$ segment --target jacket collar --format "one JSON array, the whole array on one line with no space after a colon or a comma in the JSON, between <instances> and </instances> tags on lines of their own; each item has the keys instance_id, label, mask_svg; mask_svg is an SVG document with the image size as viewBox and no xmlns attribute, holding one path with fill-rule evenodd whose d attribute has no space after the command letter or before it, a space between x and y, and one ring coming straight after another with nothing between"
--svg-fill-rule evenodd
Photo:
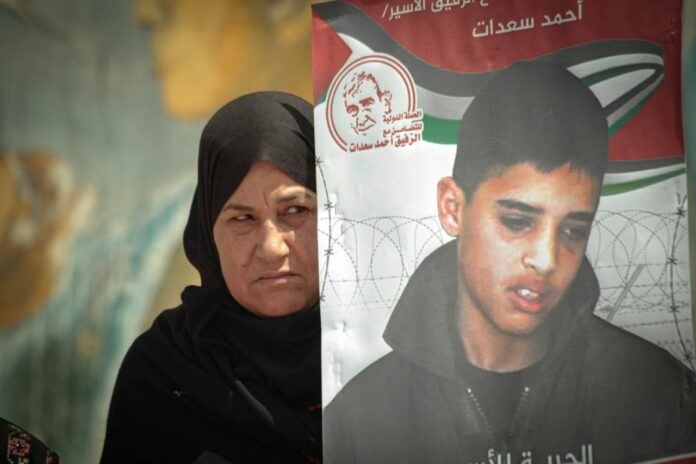
<instances>
[{"instance_id":1,"label":"jacket collar","mask_svg":"<svg viewBox=\"0 0 696 464\"><path fill-rule=\"evenodd\" d=\"M395 353L423 369L453 380L458 378L456 365L457 355L451 341L451 325L456 318L454 312L457 306L457 240L440 247L427 257L414 272L397 303L386 327L383 338ZM554 325L554 336L543 364L547 366L553 363L576 342L592 316L592 312L599 296L599 286L594 271L585 257L577 275L556 311L543 323Z\"/></svg>"}]
</instances>

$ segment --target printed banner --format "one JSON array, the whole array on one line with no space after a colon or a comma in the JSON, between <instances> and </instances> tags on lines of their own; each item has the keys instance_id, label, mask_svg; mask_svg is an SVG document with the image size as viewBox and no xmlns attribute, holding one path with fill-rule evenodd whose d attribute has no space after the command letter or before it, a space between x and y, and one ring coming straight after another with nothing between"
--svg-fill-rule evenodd
<instances>
[{"instance_id":1,"label":"printed banner","mask_svg":"<svg viewBox=\"0 0 696 464\"><path fill-rule=\"evenodd\" d=\"M318 191L323 208L319 217L323 352L324 450L327 463L413 462L514 463L617 463L646 461L696 452L696 393L689 279L685 165L680 99L681 1L648 2L581 0L443 0L354 1L321 3L313 6L313 57Z\"/></svg>"}]
</instances>

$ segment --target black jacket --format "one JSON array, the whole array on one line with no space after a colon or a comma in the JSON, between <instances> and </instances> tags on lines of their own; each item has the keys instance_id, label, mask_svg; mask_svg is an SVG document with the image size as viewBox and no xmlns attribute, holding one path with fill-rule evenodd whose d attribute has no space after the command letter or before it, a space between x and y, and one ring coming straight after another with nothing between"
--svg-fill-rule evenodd
<instances>
[{"instance_id":1,"label":"black jacket","mask_svg":"<svg viewBox=\"0 0 696 464\"><path fill-rule=\"evenodd\" d=\"M457 351L452 339L456 291L456 241L435 250L416 270L394 310L383 337L393 350L360 373L344 387L324 411L324 446L326 463L466 463L497 462L497 454L502 455L502 462L518 463L531 455L534 463L546 463L549 456L559 455L563 461L568 452L580 459L582 445L590 445L594 463L629 463L696 450L696 390L693 373L667 352L636 336L614 326L591 314L600 292L589 262L585 261L565 298L545 323L553 324L554 338L547 355L538 365L534 377L525 379L516 412L510 419L506 439L494 442L481 404L457 369Z\"/></svg>"}]
</instances>

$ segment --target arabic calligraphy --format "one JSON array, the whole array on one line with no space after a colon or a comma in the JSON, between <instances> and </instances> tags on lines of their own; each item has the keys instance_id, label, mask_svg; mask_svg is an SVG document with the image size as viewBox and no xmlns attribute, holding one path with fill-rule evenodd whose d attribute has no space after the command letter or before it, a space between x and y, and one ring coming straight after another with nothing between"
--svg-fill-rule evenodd
<instances>
[{"instance_id":1,"label":"arabic calligraphy","mask_svg":"<svg viewBox=\"0 0 696 464\"><path fill-rule=\"evenodd\" d=\"M546 456L546 464L593 464L592 444L583 444L580 448L580 459L576 458L575 454L571 453L566 453L562 458L560 454ZM521 452L521 461L513 461L513 457L511 453L496 453L495 449L489 449L487 455L487 460L468 464L534 464L531 450Z\"/></svg>"},{"instance_id":2,"label":"arabic calligraphy","mask_svg":"<svg viewBox=\"0 0 696 464\"><path fill-rule=\"evenodd\" d=\"M563 24L569 22L577 21L582 19L582 6L583 0L577 0L577 15L570 9L566 11L564 15L558 13L551 19L550 15L544 15L544 22L542 23L542 27L545 27Z\"/></svg>"},{"instance_id":3,"label":"arabic calligraphy","mask_svg":"<svg viewBox=\"0 0 696 464\"><path fill-rule=\"evenodd\" d=\"M442 11L448 11L455 7L460 6L458 7L463 8L468 5L477 3L477 0L436 0L431 6L431 11L435 13ZM481 7L488 7L488 0L479 0L478 2Z\"/></svg>"},{"instance_id":4,"label":"arabic calligraphy","mask_svg":"<svg viewBox=\"0 0 696 464\"><path fill-rule=\"evenodd\" d=\"M478 21L472 32L473 37L478 38L495 35L499 35L519 31L531 29L535 27L535 17L529 17L516 20L510 20L506 22L498 22L495 25L493 19L486 21ZM569 9L564 14L558 13L554 15L545 14L541 27L546 27L564 24L570 22L578 21L582 20L582 8L583 0L577 0L577 10L575 11Z\"/></svg>"},{"instance_id":5,"label":"arabic calligraphy","mask_svg":"<svg viewBox=\"0 0 696 464\"><path fill-rule=\"evenodd\" d=\"M382 136L379 140L369 143L351 143L348 150L352 153L390 146L398 148L406 146L410 146L422 140L423 123L422 121L423 113L421 109L414 111L405 111L400 113L384 115L382 119L384 123L393 126L387 128L382 131Z\"/></svg>"},{"instance_id":6,"label":"arabic calligraphy","mask_svg":"<svg viewBox=\"0 0 696 464\"><path fill-rule=\"evenodd\" d=\"M427 0L415 0L408 3L392 6L388 3L386 4L382 14L382 18L386 18L390 21L400 19L402 16L428 10ZM487 7L490 0L431 0L430 11L434 13L439 13L443 11L449 11L456 7L463 8L471 4L477 4L483 7Z\"/></svg>"},{"instance_id":7,"label":"arabic calligraphy","mask_svg":"<svg viewBox=\"0 0 696 464\"><path fill-rule=\"evenodd\" d=\"M489 0L430 0L430 8L428 8L428 0L414 0L403 4L390 6L390 3L386 3L381 16L391 21L399 19L406 15L429 10L434 13L447 12L457 7L462 8L476 3L481 7L489 7ZM504 22L498 22L494 24L494 20L484 21L479 21L471 34L477 38L530 29L535 28L535 17L530 17ZM544 14L541 27L549 27L582 20L582 14L583 0L577 0L577 10L568 9L563 13L559 12L555 14Z\"/></svg>"},{"instance_id":8,"label":"arabic calligraphy","mask_svg":"<svg viewBox=\"0 0 696 464\"><path fill-rule=\"evenodd\" d=\"M577 459L574 454L570 453L566 453L562 461L561 456L557 454L555 456L555 464L593 464L592 445L590 444L588 445L581 445L581 452L582 460ZM552 456L547 456L547 464L554 464L554 459L553 461Z\"/></svg>"},{"instance_id":9,"label":"arabic calligraphy","mask_svg":"<svg viewBox=\"0 0 696 464\"><path fill-rule=\"evenodd\" d=\"M389 11L389 21L394 20L399 20L402 16L413 13L426 10L426 0L414 0L414 1L402 5L398 5L394 7L390 8L389 3L386 4L382 15L383 18L386 17L387 11Z\"/></svg>"},{"instance_id":10,"label":"arabic calligraphy","mask_svg":"<svg viewBox=\"0 0 696 464\"><path fill-rule=\"evenodd\" d=\"M497 25L497 30L494 26L494 23L492 19L487 22L485 21L479 21L472 32L473 37L477 38L492 35L499 35L511 32L534 28L534 18L524 18L517 21L511 20L506 23L499 22ZM483 27L483 31L478 31L478 27Z\"/></svg>"},{"instance_id":11,"label":"arabic calligraphy","mask_svg":"<svg viewBox=\"0 0 696 464\"><path fill-rule=\"evenodd\" d=\"M391 123L407 119L408 120L415 120L422 119L423 115L422 110L418 109L420 110L414 111L407 111L395 114L390 114L384 115L382 119L386 123Z\"/></svg>"}]
</instances>

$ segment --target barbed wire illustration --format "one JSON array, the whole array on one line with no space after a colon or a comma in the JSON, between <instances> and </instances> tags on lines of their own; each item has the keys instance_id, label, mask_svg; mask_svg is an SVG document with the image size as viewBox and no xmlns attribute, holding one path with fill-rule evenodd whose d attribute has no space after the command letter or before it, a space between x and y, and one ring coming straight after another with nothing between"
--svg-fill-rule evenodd
<instances>
[{"instance_id":1,"label":"barbed wire illustration","mask_svg":"<svg viewBox=\"0 0 696 464\"><path fill-rule=\"evenodd\" d=\"M618 326L635 333L667 349L694 370L694 359L689 296L688 253L688 230L684 218L685 198L678 198L676 212L656 212L636 209L617 211L602 210L597 212L586 254L594 268L600 282L601 294L595 313ZM328 248L324 249L322 296L328 310L383 311L386 317L396 303L408 280L418 265L427 255L452 238L444 233L436 216L414 218L403 216L383 216L355 219L338 216L334 210L320 219L320 233Z\"/></svg>"}]
</instances>

